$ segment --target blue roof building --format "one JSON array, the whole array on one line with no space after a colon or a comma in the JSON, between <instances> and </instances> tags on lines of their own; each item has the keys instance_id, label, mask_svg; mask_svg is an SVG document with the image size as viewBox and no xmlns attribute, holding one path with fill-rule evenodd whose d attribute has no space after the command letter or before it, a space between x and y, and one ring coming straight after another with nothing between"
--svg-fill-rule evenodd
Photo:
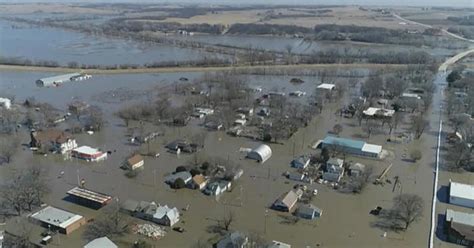
<instances>
[{"instance_id":1,"label":"blue roof building","mask_svg":"<svg viewBox=\"0 0 474 248\"><path fill-rule=\"evenodd\" d=\"M335 149L339 149L344 152L354 155L360 156L373 157L378 158L382 151L382 146L377 145L369 144L363 141L349 139L332 136L326 136L322 143L321 149L322 148Z\"/></svg>"}]
</instances>

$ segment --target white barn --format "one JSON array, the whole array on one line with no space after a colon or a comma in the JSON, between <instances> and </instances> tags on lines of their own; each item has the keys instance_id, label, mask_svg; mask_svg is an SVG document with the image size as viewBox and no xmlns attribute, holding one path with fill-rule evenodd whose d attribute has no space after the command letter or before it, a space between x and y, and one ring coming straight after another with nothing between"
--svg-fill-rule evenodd
<instances>
[{"instance_id":1,"label":"white barn","mask_svg":"<svg viewBox=\"0 0 474 248\"><path fill-rule=\"evenodd\" d=\"M449 203L452 204L470 208L474 208L474 185L471 185L454 182L450 182L449 195Z\"/></svg>"},{"instance_id":2,"label":"white barn","mask_svg":"<svg viewBox=\"0 0 474 248\"><path fill-rule=\"evenodd\" d=\"M251 151L247 154L247 158L253 159L259 161L257 162L263 163L270 158L272 154L272 150L271 149L268 145L262 144L261 145Z\"/></svg>"}]
</instances>

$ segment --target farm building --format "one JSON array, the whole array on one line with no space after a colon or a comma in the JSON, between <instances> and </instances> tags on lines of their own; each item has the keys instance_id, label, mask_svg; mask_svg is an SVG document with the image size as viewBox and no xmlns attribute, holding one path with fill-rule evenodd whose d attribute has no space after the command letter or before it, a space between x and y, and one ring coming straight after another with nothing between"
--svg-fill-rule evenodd
<instances>
[{"instance_id":1,"label":"farm building","mask_svg":"<svg viewBox=\"0 0 474 248\"><path fill-rule=\"evenodd\" d=\"M465 213L452 210L447 208L445 218L445 232L447 235L449 241L465 246L470 247L474 246L474 214Z\"/></svg>"},{"instance_id":2,"label":"farm building","mask_svg":"<svg viewBox=\"0 0 474 248\"><path fill-rule=\"evenodd\" d=\"M71 213L61 209L55 208L51 206L47 206L47 207L35 213L30 216L33 220L37 221L43 226L51 229L52 230L57 230L61 233L65 234L69 234L80 227L86 224L86 220L83 216Z\"/></svg>"},{"instance_id":3,"label":"farm building","mask_svg":"<svg viewBox=\"0 0 474 248\"><path fill-rule=\"evenodd\" d=\"M114 244L111 240L106 237L102 237L93 240L85 245L84 244L84 248L118 248L118 246Z\"/></svg>"},{"instance_id":4,"label":"farm building","mask_svg":"<svg viewBox=\"0 0 474 248\"><path fill-rule=\"evenodd\" d=\"M97 149L89 147L90 146L82 146L72 150L72 156L81 159L88 161L96 161L105 160L107 157L107 153L105 153Z\"/></svg>"},{"instance_id":5,"label":"farm building","mask_svg":"<svg viewBox=\"0 0 474 248\"><path fill-rule=\"evenodd\" d=\"M87 79L91 77L90 75L78 73L69 73L71 74L66 74L49 77L36 80L36 85L39 87L51 87L58 86L63 83L73 81L78 81Z\"/></svg>"},{"instance_id":6,"label":"farm building","mask_svg":"<svg viewBox=\"0 0 474 248\"><path fill-rule=\"evenodd\" d=\"M302 155L298 157L291 161L291 167L295 168L304 169L309 165L310 161L310 160L309 156Z\"/></svg>"},{"instance_id":7,"label":"farm building","mask_svg":"<svg viewBox=\"0 0 474 248\"><path fill-rule=\"evenodd\" d=\"M263 163L270 158L272 154L272 150L271 149L268 145L262 144L256 148L251 151L247 154L247 158L253 159L259 161L257 162Z\"/></svg>"},{"instance_id":8,"label":"farm building","mask_svg":"<svg viewBox=\"0 0 474 248\"><path fill-rule=\"evenodd\" d=\"M77 203L94 209L98 209L104 206L109 203L112 199L112 197L108 195L101 193L100 193L85 189L86 188L75 187L67 192L70 198L71 197L73 201Z\"/></svg>"},{"instance_id":9,"label":"farm building","mask_svg":"<svg viewBox=\"0 0 474 248\"><path fill-rule=\"evenodd\" d=\"M452 204L470 208L474 208L474 185L463 184L454 182L450 182L449 195L449 203Z\"/></svg>"},{"instance_id":10,"label":"farm building","mask_svg":"<svg viewBox=\"0 0 474 248\"><path fill-rule=\"evenodd\" d=\"M350 139L342 138L331 136L327 136L321 143L322 147L320 148L337 149L353 155L369 157L378 158L381 154L382 150L382 146L377 145L369 144L363 141L354 140Z\"/></svg>"}]
</instances>

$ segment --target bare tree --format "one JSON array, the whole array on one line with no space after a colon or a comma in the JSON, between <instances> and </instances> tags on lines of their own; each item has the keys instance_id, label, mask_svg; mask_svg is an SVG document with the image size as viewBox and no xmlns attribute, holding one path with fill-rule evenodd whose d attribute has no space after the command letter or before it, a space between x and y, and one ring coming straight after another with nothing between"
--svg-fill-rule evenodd
<instances>
[{"instance_id":1,"label":"bare tree","mask_svg":"<svg viewBox=\"0 0 474 248\"><path fill-rule=\"evenodd\" d=\"M17 151L20 144L20 142L17 136L10 136L6 137L2 137L0 140L0 165L4 160L6 163L10 163L13 157Z\"/></svg>"},{"instance_id":2,"label":"bare tree","mask_svg":"<svg viewBox=\"0 0 474 248\"><path fill-rule=\"evenodd\" d=\"M371 135L375 130L378 126L375 121L376 120L371 119L367 119L366 125L362 128L365 133L367 134L367 138L370 139Z\"/></svg>"},{"instance_id":3,"label":"bare tree","mask_svg":"<svg viewBox=\"0 0 474 248\"><path fill-rule=\"evenodd\" d=\"M10 220L11 226L16 229L15 233L7 232L9 233L5 235L5 237L3 241L3 246L5 247L18 248L30 248L34 247L32 244L29 239L32 229L28 222L28 219L25 217L17 217L12 220Z\"/></svg>"},{"instance_id":4,"label":"bare tree","mask_svg":"<svg viewBox=\"0 0 474 248\"><path fill-rule=\"evenodd\" d=\"M410 158L415 162L421 159L422 158L422 154L420 150L416 149L414 149L410 151Z\"/></svg>"},{"instance_id":5,"label":"bare tree","mask_svg":"<svg viewBox=\"0 0 474 248\"><path fill-rule=\"evenodd\" d=\"M128 223L124 215L120 211L118 202L114 202L116 203L109 204L106 208L103 215L97 219L91 224L87 226L87 228L84 233L84 237L88 240L90 240L101 237L108 236L108 237L121 236L128 232Z\"/></svg>"},{"instance_id":6,"label":"bare tree","mask_svg":"<svg viewBox=\"0 0 474 248\"><path fill-rule=\"evenodd\" d=\"M225 213L221 220L218 221L219 226L224 230L227 231L231 230L230 229L230 227L235 220L234 213L231 211L227 211L229 212Z\"/></svg>"},{"instance_id":7,"label":"bare tree","mask_svg":"<svg viewBox=\"0 0 474 248\"><path fill-rule=\"evenodd\" d=\"M343 190L354 193L361 193L367 185L369 182L371 177L372 177L374 169L372 166L366 166L364 170L360 175L356 176L350 176L349 181L345 186Z\"/></svg>"},{"instance_id":8,"label":"bare tree","mask_svg":"<svg viewBox=\"0 0 474 248\"><path fill-rule=\"evenodd\" d=\"M422 216L424 208L424 203L423 199L419 196L414 194L402 194L393 198L393 207L394 215L399 221L403 223L403 230L407 230L410 225L414 222L418 221Z\"/></svg>"},{"instance_id":9,"label":"bare tree","mask_svg":"<svg viewBox=\"0 0 474 248\"><path fill-rule=\"evenodd\" d=\"M411 129L411 130L414 134L416 139L419 139L425 130L425 129L429 127L429 122L425 119L423 115L417 115L412 118Z\"/></svg>"}]
</instances>

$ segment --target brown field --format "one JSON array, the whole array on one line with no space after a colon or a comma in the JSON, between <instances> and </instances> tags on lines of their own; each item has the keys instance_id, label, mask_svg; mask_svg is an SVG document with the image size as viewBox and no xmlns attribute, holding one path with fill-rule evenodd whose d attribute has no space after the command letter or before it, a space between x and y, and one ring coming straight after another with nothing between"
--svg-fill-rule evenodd
<instances>
[{"instance_id":1,"label":"brown field","mask_svg":"<svg viewBox=\"0 0 474 248\"><path fill-rule=\"evenodd\" d=\"M15 14L20 14L43 13L58 13L81 14L112 14L117 13L114 11L101 9L76 6L71 4L57 3L29 3L27 4L0 4L0 13Z\"/></svg>"}]
</instances>

